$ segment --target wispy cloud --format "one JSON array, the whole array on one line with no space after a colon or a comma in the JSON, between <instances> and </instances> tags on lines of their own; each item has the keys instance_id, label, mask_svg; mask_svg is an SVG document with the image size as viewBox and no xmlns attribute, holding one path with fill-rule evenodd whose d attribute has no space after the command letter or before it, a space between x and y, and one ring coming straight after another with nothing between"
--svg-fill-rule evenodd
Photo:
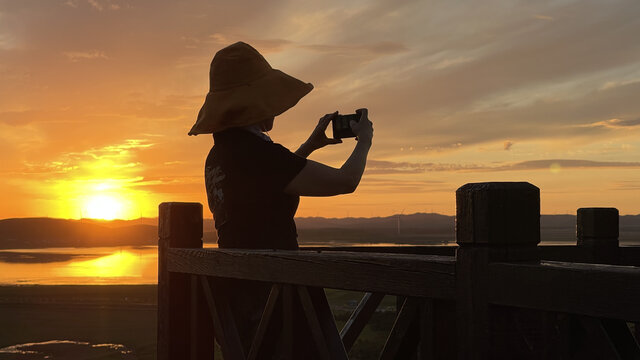
<instances>
[{"instance_id":1,"label":"wispy cloud","mask_svg":"<svg viewBox=\"0 0 640 360\"><path fill-rule=\"evenodd\" d=\"M401 162L374 160L369 160L367 163L367 174L411 174L436 171L461 171L486 170L485 166L474 164L435 163L423 163Z\"/></svg>"},{"instance_id":2,"label":"wispy cloud","mask_svg":"<svg viewBox=\"0 0 640 360\"><path fill-rule=\"evenodd\" d=\"M109 59L104 51L96 50L91 50L89 51L71 51L62 53L71 61L74 62L85 60L104 59Z\"/></svg>"},{"instance_id":3,"label":"wispy cloud","mask_svg":"<svg viewBox=\"0 0 640 360\"><path fill-rule=\"evenodd\" d=\"M614 118L606 120L600 121L585 125L579 125L582 127L594 127L615 128L613 129L620 128L627 128L640 126L640 118L632 119L625 119Z\"/></svg>"},{"instance_id":4,"label":"wispy cloud","mask_svg":"<svg viewBox=\"0 0 640 360\"><path fill-rule=\"evenodd\" d=\"M407 51L407 47L403 44L400 43L387 41L388 42L380 42L365 44L351 44L343 45L321 44L298 45L299 48L310 50L317 52L335 55L349 55L366 53L386 55L391 54L395 54Z\"/></svg>"},{"instance_id":5,"label":"wispy cloud","mask_svg":"<svg viewBox=\"0 0 640 360\"><path fill-rule=\"evenodd\" d=\"M207 37L210 41L222 47L238 41L244 41L266 54L283 51L289 48L302 49L334 56L338 55L347 56L369 54L383 55L396 54L408 51L408 48L402 43L390 41L344 44L320 44L316 43L308 44L285 39L269 38L256 38L251 36L236 34L215 33ZM452 62L458 62L461 60L453 59ZM193 41L196 39L184 39L189 41Z\"/></svg>"},{"instance_id":6,"label":"wispy cloud","mask_svg":"<svg viewBox=\"0 0 640 360\"><path fill-rule=\"evenodd\" d=\"M90 172L97 172L105 173L112 171L116 174L121 173L125 170L140 167L141 163L136 160L137 152L142 149L146 149L155 145L145 140L137 139L130 139L120 144L110 145L99 148L93 148L80 152L70 152L60 155L56 160L38 163L28 161L24 162L24 167L22 171L25 174L38 174L49 175Z\"/></svg>"},{"instance_id":7,"label":"wispy cloud","mask_svg":"<svg viewBox=\"0 0 640 360\"><path fill-rule=\"evenodd\" d=\"M220 47L223 47L236 42L239 41L247 42L264 54L282 51L288 46L292 45L292 41L286 39L268 38L258 38L244 34L222 33L215 33L208 36L208 40Z\"/></svg>"},{"instance_id":8,"label":"wispy cloud","mask_svg":"<svg viewBox=\"0 0 640 360\"><path fill-rule=\"evenodd\" d=\"M367 164L367 174L412 174L428 172L485 172L506 171L539 170L579 169L594 168L640 168L640 162L620 162L581 160L568 159L547 159L543 160L533 160L509 163L487 164L467 164L445 163L423 163L401 162L370 160Z\"/></svg>"},{"instance_id":9,"label":"wispy cloud","mask_svg":"<svg viewBox=\"0 0 640 360\"><path fill-rule=\"evenodd\" d=\"M93 7L99 11L103 11L104 10L104 6L99 2L96 0L88 0L88 3Z\"/></svg>"},{"instance_id":10,"label":"wispy cloud","mask_svg":"<svg viewBox=\"0 0 640 360\"><path fill-rule=\"evenodd\" d=\"M431 68L435 70L440 70L448 68L454 66L466 63L471 61L475 59L474 58L461 56L462 57L458 57L449 59L445 59L438 62L432 65Z\"/></svg>"},{"instance_id":11,"label":"wispy cloud","mask_svg":"<svg viewBox=\"0 0 640 360\"><path fill-rule=\"evenodd\" d=\"M535 14L537 15L533 15L533 18L540 20L548 21L552 21L555 19L552 17L547 15Z\"/></svg>"}]
</instances>

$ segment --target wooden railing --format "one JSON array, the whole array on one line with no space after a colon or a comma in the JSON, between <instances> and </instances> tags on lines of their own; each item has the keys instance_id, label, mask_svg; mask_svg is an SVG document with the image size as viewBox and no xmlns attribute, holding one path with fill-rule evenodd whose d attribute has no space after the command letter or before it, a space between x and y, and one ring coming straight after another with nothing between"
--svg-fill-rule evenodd
<instances>
[{"instance_id":1,"label":"wooden railing","mask_svg":"<svg viewBox=\"0 0 640 360\"><path fill-rule=\"evenodd\" d=\"M395 321L379 359L509 359L516 358L593 359L640 359L640 351L637 340L640 322L640 250L632 247L618 247L618 211L610 208L578 209L577 246L538 246L540 239L539 188L527 183L482 183L465 185L456 192L457 206L456 227L457 247L302 248L298 251L266 250L202 249L202 205L195 203L164 203L160 205L159 232L158 359L213 359L213 338L220 344L225 359L259 359L262 341L277 304L282 307L281 357L292 358L291 299L301 302L317 355L325 359L347 359L349 350L386 294L398 296L398 309ZM243 347L227 302L217 294L213 281L217 278L253 280L273 284L251 347ZM322 288L362 291L365 295L341 331L337 329ZM635 338L628 324L635 324Z\"/></svg>"}]
</instances>

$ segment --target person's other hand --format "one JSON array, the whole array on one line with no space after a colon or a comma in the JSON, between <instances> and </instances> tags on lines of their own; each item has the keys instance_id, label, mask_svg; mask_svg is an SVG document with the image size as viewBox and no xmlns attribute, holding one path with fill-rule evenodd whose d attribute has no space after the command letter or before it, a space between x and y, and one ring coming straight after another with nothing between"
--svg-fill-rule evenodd
<instances>
[{"instance_id":1,"label":"person's other hand","mask_svg":"<svg viewBox=\"0 0 640 360\"><path fill-rule=\"evenodd\" d=\"M356 136L356 140L359 142L365 142L371 144L373 135L373 126L372 122L368 119L368 109L366 108L356 109L356 114L360 114L360 119L358 122L354 121L350 121L350 126L353 132Z\"/></svg>"},{"instance_id":2,"label":"person's other hand","mask_svg":"<svg viewBox=\"0 0 640 360\"><path fill-rule=\"evenodd\" d=\"M338 114L338 110L337 112L327 114L320 118L319 122L307 141L311 148L315 150L319 149L327 145L334 144L342 143L342 139L335 139L327 137L325 132L329 124L332 120Z\"/></svg>"}]
</instances>

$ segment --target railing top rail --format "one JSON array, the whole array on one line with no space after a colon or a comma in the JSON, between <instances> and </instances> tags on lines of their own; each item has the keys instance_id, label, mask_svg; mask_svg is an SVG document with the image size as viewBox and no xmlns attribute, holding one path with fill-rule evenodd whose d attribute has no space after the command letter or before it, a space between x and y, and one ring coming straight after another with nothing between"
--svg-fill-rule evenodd
<instances>
[{"instance_id":1,"label":"railing top rail","mask_svg":"<svg viewBox=\"0 0 640 360\"><path fill-rule=\"evenodd\" d=\"M362 253L338 251L327 251L319 252L311 251L215 249L190 249L170 248L167 254L169 271L241 279L294 284L359 291L364 291L411 296L441 298L453 298L455 290L455 259L449 256L402 254Z\"/></svg>"},{"instance_id":2,"label":"railing top rail","mask_svg":"<svg viewBox=\"0 0 640 360\"><path fill-rule=\"evenodd\" d=\"M409 296L453 299L455 291L455 258L450 256L407 254L393 254L338 251L207 249L190 249L170 248L168 252L168 271L241 279L305 285L359 291L377 292ZM640 307L634 305L640 303L640 268L636 267L595 264L543 261L539 263L491 263L488 294L490 302L495 304L576 313L586 315L640 321Z\"/></svg>"},{"instance_id":3,"label":"railing top rail","mask_svg":"<svg viewBox=\"0 0 640 360\"><path fill-rule=\"evenodd\" d=\"M623 319L629 321L640 321L640 268L629 266L543 261L539 264L513 263L489 263L489 302L494 304L580 314L598 317Z\"/></svg>"}]
</instances>

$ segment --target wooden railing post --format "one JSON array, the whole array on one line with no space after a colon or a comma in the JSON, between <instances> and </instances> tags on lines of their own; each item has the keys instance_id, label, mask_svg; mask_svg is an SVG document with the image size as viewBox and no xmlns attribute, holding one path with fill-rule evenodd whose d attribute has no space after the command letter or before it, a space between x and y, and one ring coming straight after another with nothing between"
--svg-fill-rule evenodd
<instances>
[{"instance_id":1,"label":"wooden railing post","mask_svg":"<svg viewBox=\"0 0 640 360\"><path fill-rule=\"evenodd\" d=\"M587 251L587 260L590 262L612 264L618 264L619 239L619 211L615 208L581 208L577 210L577 245Z\"/></svg>"},{"instance_id":2,"label":"wooden railing post","mask_svg":"<svg viewBox=\"0 0 640 360\"><path fill-rule=\"evenodd\" d=\"M524 182L504 183L500 182L467 184L459 188L456 193L456 236L459 247L456 251L456 314L458 359L490 359L496 357L502 349L490 344L496 340L492 339L491 328L492 319L488 302L488 264L495 261L506 262L539 261L537 246L540 240L540 225L539 189L534 185Z\"/></svg>"},{"instance_id":3,"label":"wooden railing post","mask_svg":"<svg viewBox=\"0 0 640 360\"><path fill-rule=\"evenodd\" d=\"M203 220L203 212L202 205L198 203L167 202L160 204L159 211L158 276L158 297L157 358L161 360L186 359L212 359L214 346L213 339L212 323L205 306L200 291L194 287L199 282L191 280L193 275L169 272L167 268L167 248L202 248Z\"/></svg>"}]
</instances>

